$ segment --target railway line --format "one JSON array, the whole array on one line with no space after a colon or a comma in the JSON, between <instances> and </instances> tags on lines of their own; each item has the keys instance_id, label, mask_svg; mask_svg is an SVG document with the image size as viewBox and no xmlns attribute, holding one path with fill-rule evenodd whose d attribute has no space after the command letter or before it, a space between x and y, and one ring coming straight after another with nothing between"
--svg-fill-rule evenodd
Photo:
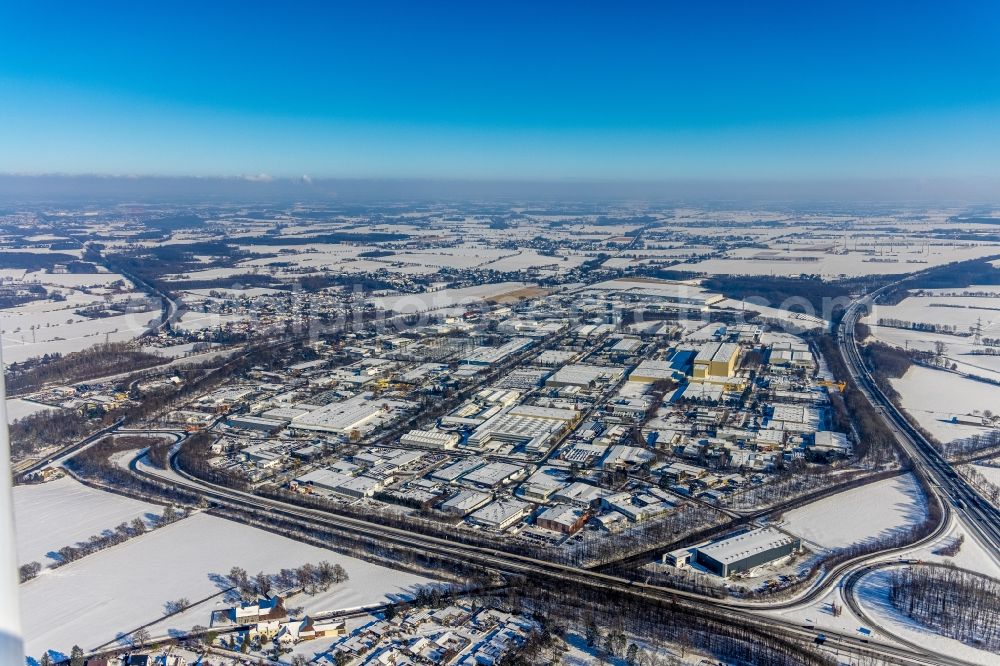
<instances>
[{"instance_id":1,"label":"railway line","mask_svg":"<svg viewBox=\"0 0 1000 666\"><path fill-rule=\"evenodd\" d=\"M458 543L441 538L312 509L296 506L208 483L195 478L178 468L175 455L171 460L172 472L185 480L179 483L175 477L168 479L174 487L198 494L223 507L258 515L274 516L301 524L379 543L465 561L504 574L585 586L590 589L625 595L657 604L666 604L697 616L728 623L736 622L763 632L800 642L814 642L817 630L793 622L763 615L759 611L780 609L801 604L803 600L767 605L712 598L697 594L648 584L627 578L474 545ZM835 649L859 655L878 657L891 663L908 664L948 664L954 666L966 666L968 662L910 648L864 640L853 634L826 631L826 635ZM134 459L129 467L137 474L163 482L164 478L138 468ZM842 563L827 580L832 584L841 571L845 571L856 565L854 561ZM816 597L828 590L828 584L810 591L809 599Z\"/></svg>"}]
</instances>

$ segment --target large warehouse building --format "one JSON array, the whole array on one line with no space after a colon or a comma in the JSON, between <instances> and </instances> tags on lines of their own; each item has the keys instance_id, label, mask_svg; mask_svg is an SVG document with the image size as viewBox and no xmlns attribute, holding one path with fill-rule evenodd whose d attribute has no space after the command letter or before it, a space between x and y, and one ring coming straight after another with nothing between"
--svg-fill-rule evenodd
<instances>
[{"instance_id":1,"label":"large warehouse building","mask_svg":"<svg viewBox=\"0 0 1000 666\"><path fill-rule=\"evenodd\" d=\"M695 550L695 561L717 575L724 577L775 561L796 551L801 547L801 540L785 534L773 528L763 528L747 532L700 547Z\"/></svg>"},{"instance_id":2,"label":"large warehouse building","mask_svg":"<svg viewBox=\"0 0 1000 666\"><path fill-rule=\"evenodd\" d=\"M693 368L693 377L701 379L712 377L729 378L734 376L739 355L740 348L738 344L732 343L708 343L701 350L694 359Z\"/></svg>"}]
</instances>

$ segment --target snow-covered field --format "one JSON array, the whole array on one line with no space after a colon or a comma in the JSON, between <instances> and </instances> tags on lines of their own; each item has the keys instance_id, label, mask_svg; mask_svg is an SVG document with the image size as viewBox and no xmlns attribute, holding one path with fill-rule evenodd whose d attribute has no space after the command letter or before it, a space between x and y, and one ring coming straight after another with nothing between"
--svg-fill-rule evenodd
<instances>
[{"instance_id":1,"label":"snow-covered field","mask_svg":"<svg viewBox=\"0 0 1000 666\"><path fill-rule=\"evenodd\" d=\"M101 301L99 297L74 292L65 302L39 301L12 308L0 309L0 331L2 335L4 361L8 363L21 361L47 353L70 353L107 341L115 342L129 340L142 332L159 317L159 311L140 312L101 318L90 318L75 313L78 308Z\"/></svg>"},{"instance_id":2,"label":"snow-covered field","mask_svg":"<svg viewBox=\"0 0 1000 666\"><path fill-rule=\"evenodd\" d=\"M236 565L252 572L276 573L279 569L324 560L343 565L351 579L315 601L327 610L355 607L382 601L393 595L404 595L430 579L368 563L247 526L205 514L198 514L54 570L21 586L22 615L27 654L36 657L49 648L68 653L74 643L88 650L163 616L165 603L185 596L192 602L220 592L228 584L220 578ZM215 598L175 618L158 624L151 633L162 635L171 629L189 629L195 624L208 625Z\"/></svg>"},{"instance_id":3,"label":"snow-covered field","mask_svg":"<svg viewBox=\"0 0 1000 666\"><path fill-rule=\"evenodd\" d=\"M812 251L800 246L787 251L783 246L780 250L740 249L728 253L725 258L710 259L691 265L690 270L715 274L752 275L777 275L796 276L803 273L820 275L825 278L833 278L843 275L874 275L910 273L941 264L993 255L997 253L997 246L958 245L954 246L930 246L927 252L922 242L909 245L896 245L893 251L880 254L871 254L867 252L851 252L844 254L826 251Z\"/></svg>"},{"instance_id":4,"label":"snow-covered field","mask_svg":"<svg viewBox=\"0 0 1000 666\"><path fill-rule=\"evenodd\" d=\"M529 283L519 282L503 282L456 289L444 289L416 294L407 294L396 296L383 297L372 299L375 304L382 308L399 312L410 313L455 306L480 301L490 297L514 291L526 287Z\"/></svg>"},{"instance_id":5,"label":"snow-covered field","mask_svg":"<svg viewBox=\"0 0 1000 666\"><path fill-rule=\"evenodd\" d=\"M197 331L216 327L231 323L239 323L249 319L249 315L237 314L230 314L208 313L190 311L182 314L180 320L176 323L176 328L188 331Z\"/></svg>"},{"instance_id":6,"label":"snow-covered field","mask_svg":"<svg viewBox=\"0 0 1000 666\"><path fill-rule=\"evenodd\" d=\"M871 573L861 579L857 589L858 598L865 613L892 634L906 641L918 644L941 654L946 654L978 664L993 665L997 663L997 655L973 647L956 640L940 635L905 616L894 607L888 597L890 571L880 570Z\"/></svg>"},{"instance_id":7,"label":"snow-covered field","mask_svg":"<svg viewBox=\"0 0 1000 666\"><path fill-rule=\"evenodd\" d=\"M786 513L780 526L785 530L801 537L804 543L814 549L834 549L868 541L919 522L924 516L925 506L918 484L912 475L907 474L876 482L817 501Z\"/></svg>"},{"instance_id":8,"label":"snow-covered field","mask_svg":"<svg viewBox=\"0 0 1000 666\"><path fill-rule=\"evenodd\" d=\"M947 422L954 416L969 414L975 410L985 410L1000 411L1000 387L969 379L947 372L913 365L902 378L891 380L892 385L901 397L904 408L926 429L943 443L985 432L983 428Z\"/></svg>"},{"instance_id":9,"label":"snow-covered field","mask_svg":"<svg viewBox=\"0 0 1000 666\"><path fill-rule=\"evenodd\" d=\"M973 469L982 475L991 483L1000 487L1000 467L985 465L972 465Z\"/></svg>"},{"instance_id":10,"label":"snow-covered field","mask_svg":"<svg viewBox=\"0 0 1000 666\"><path fill-rule=\"evenodd\" d=\"M870 326L873 337L890 345L916 350L934 352L938 343L945 345L944 355L950 363L955 363L959 371L993 380L1000 380L1000 356L989 356L976 353L984 350L969 333L972 327L981 325L983 338L1000 338L1000 299L996 296L963 296L954 294L994 294L998 288L974 285L967 288L928 290L932 295L908 297L895 306L875 305L871 315L863 320ZM909 322L953 326L955 332L964 335L953 335L945 333L933 333L878 325L879 319L894 319Z\"/></svg>"},{"instance_id":11,"label":"snow-covered field","mask_svg":"<svg viewBox=\"0 0 1000 666\"><path fill-rule=\"evenodd\" d=\"M47 556L49 552L80 541L115 527L123 521L129 522L135 518L161 514L164 507L89 488L68 476L41 484L16 486L13 491L17 538L17 551L19 564L37 561L45 567L55 561Z\"/></svg>"},{"instance_id":12,"label":"snow-covered field","mask_svg":"<svg viewBox=\"0 0 1000 666\"><path fill-rule=\"evenodd\" d=\"M6 400L7 419L9 424L17 420L35 413L52 410L58 408L29 400L18 398L14 398Z\"/></svg>"}]
</instances>

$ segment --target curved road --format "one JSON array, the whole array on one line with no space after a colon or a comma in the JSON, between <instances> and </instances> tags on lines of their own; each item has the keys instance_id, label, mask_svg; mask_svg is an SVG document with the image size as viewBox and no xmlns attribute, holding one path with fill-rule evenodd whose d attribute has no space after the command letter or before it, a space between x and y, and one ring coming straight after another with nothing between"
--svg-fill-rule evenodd
<instances>
[{"instance_id":1,"label":"curved road","mask_svg":"<svg viewBox=\"0 0 1000 666\"><path fill-rule=\"evenodd\" d=\"M475 563L500 572L532 577L540 576L603 590L640 597L652 602L675 605L691 613L725 622L735 622L799 642L812 642L817 631L783 619L763 616L753 611L765 610L763 605L709 598L696 594L642 583L624 578L472 545L462 544L397 528L373 524L366 521L293 505L226 488L198 480L177 467L176 459L172 457L172 471L186 480L182 482L173 477L161 477L137 468L134 460L130 467L136 473L196 493L219 505L245 512L277 516L307 526L319 527L355 537L361 537L409 549L414 549ZM873 642L865 643L853 634L825 631L826 636L838 639L837 649L886 659L893 663L916 664L949 664L953 666L967 666L967 662L931 652L924 648L917 649ZM766 607L771 610L801 603L797 601ZM843 568L853 567L856 563L844 563Z\"/></svg>"},{"instance_id":2,"label":"curved road","mask_svg":"<svg viewBox=\"0 0 1000 666\"><path fill-rule=\"evenodd\" d=\"M855 302L846 311L837 333L838 342L849 370L858 387L875 407L895 435L900 445L913 462L915 471L927 479L932 490L944 506L951 505L962 521L981 541L994 560L1000 563L1000 511L977 493L952 467L931 443L913 426L893 403L882 393L862 360L855 336L855 326L863 311L870 307L890 287L884 287Z\"/></svg>"}]
</instances>

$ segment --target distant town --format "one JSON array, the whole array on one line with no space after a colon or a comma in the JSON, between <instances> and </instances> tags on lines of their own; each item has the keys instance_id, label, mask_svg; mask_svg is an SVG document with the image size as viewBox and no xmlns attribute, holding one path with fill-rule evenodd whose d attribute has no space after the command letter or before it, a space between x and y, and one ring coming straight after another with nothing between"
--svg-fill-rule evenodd
<instances>
[{"instance_id":1,"label":"distant town","mask_svg":"<svg viewBox=\"0 0 1000 666\"><path fill-rule=\"evenodd\" d=\"M540 663L688 664L989 663L1000 646L1000 508L1000 218L959 209L747 209L566 205L130 205L23 207L0 214L0 299L25 641L33 665L426 664L494 665Z\"/></svg>"}]
</instances>

